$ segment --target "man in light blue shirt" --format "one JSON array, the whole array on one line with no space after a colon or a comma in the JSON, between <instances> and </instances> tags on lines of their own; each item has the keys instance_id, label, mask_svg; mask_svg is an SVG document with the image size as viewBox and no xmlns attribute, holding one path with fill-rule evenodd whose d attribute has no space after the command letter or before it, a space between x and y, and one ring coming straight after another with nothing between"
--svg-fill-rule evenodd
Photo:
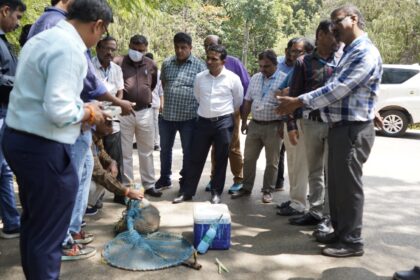
<instances>
[{"instance_id":1,"label":"man in light blue shirt","mask_svg":"<svg viewBox=\"0 0 420 280\"><path fill-rule=\"evenodd\" d=\"M78 187L78 178L70 152L70 145L74 143L80 134L81 122L87 122L90 126L104 122L104 115L96 104L92 103L83 104L80 95L83 85L83 79L87 72L87 62L84 56L87 47L92 47L100 38L112 20L112 12L105 0L75 0L69 11L68 21L60 21L57 26L34 37L26 43L21 53L16 76L16 85L11 93L9 113L6 118L6 127L3 145L5 156L17 178L22 209L20 247L22 265L26 279L59 279L61 259L61 244L68 229ZM79 248L76 244L72 250L77 254Z\"/></svg>"}]
</instances>

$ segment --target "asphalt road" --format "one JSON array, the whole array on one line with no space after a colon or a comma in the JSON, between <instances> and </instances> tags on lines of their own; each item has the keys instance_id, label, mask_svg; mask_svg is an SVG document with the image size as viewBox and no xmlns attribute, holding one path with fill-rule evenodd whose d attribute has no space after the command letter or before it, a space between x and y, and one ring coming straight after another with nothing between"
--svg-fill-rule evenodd
<instances>
[{"instance_id":1,"label":"asphalt road","mask_svg":"<svg viewBox=\"0 0 420 280\"><path fill-rule=\"evenodd\" d=\"M395 270L407 269L420 262L420 132L409 131L404 138L393 138L377 137L372 153L364 168L364 178L366 198L364 220L365 255L361 257L341 259L330 258L320 255L321 247L311 238L311 227L298 227L289 225L287 219L275 214L275 203L286 200L288 195L287 191L275 193L273 204L262 204L259 191L264 167L264 152L258 162L258 173L253 194L249 199L231 200L226 193L222 199L230 208L232 219L232 247L226 251L211 251L199 258L203 268L197 271L181 266L158 271L142 272L131 272L110 267L101 260L101 252L103 245L113 237L113 225L120 217L123 207L111 202L111 195L107 196L103 209L98 215L86 219L88 223L87 230L95 234L96 238L92 244L98 251L96 256L87 260L62 263L61 279L204 279L300 279L375 280L390 279ZM197 195L192 202L176 205L170 204L178 190L177 178L181 160L181 149L178 141L174 151L173 177L174 187L166 191L161 199L150 199L161 212L161 230L181 234L188 240L192 241L192 231L193 221L192 210L194 203L208 200L210 195L203 190L208 181L210 164L206 165ZM19 262L18 240L0 240L0 280L24 279ZM215 262L216 257L229 269L229 273L218 274ZM155 152L156 177L159 173L159 154ZM229 170L227 174L226 190L231 183L231 175ZM137 170L136 178L139 179Z\"/></svg>"}]
</instances>

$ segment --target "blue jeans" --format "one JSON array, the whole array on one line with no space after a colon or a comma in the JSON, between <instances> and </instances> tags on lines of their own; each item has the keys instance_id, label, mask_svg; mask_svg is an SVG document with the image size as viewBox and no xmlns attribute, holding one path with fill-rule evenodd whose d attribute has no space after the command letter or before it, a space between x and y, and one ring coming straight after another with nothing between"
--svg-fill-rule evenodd
<instances>
[{"instance_id":1,"label":"blue jeans","mask_svg":"<svg viewBox=\"0 0 420 280\"><path fill-rule=\"evenodd\" d=\"M70 224L66 239L64 240L64 244L73 242L70 233L80 232L82 220L88 203L89 192L93 169L93 157L91 149L92 139L92 134L89 129L79 136L76 141L71 147L71 154L73 162L79 178L79 185L73 210Z\"/></svg>"},{"instance_id":2,"label":"blue jeans","mask_svg":"<svg viewBox=\"0 0 420 280\"><path fill-rule=\"evenodd\" d=\"M20 227L20 216L17 210L13 185L13 174L9 166L4 157L3 150L4 149L0 148L0 213L4 226L3 230L9 231L14 230ZM5 118L7 111L7 107L2 105L0 108L0 147L2 143L4 133L5 125Z\"/></svg>"},{"instance_id":3,"label":"blue jeans","mask_svg":"<svg viewBox=\"0 0 420 280\"><path fill-rule=\"evenodd\" d=\"M160 185L166 186L171 185L171 177L172 171L171 172L172 161L172 151L176 134L178 131L180 135L183 154L182 168L180 172L181 177L179 182L181 187L184 179L184 169L189 158L191 150L192 139L196 120L195 118L190 120L184 121L169 121L165 120L161 117L159 117L160 144L161 148L160 154L161 170L161 174L160 178L155 184Z\"/></svg>"}]
</instances>

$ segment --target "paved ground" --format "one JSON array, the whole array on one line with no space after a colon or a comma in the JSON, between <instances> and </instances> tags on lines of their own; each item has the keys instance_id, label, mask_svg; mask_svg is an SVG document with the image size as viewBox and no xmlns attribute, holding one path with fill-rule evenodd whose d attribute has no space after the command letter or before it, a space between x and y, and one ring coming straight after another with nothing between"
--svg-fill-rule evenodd
<instances>
[{"instance_id":1,"label":"paved ground","mask_svg":"<svg viewBox=\"0 0 420 280\"><path fill-rule=\"evenodd\" d=\"M276 216L274 208L276 204L261 204L259 189L264 167L263 157L258 163L258 174L253 194L249 199L231 200L226 193L223 198L223 202L228 204L232 217L232 245L229 251L212 251L200 257L199 262L204 266L200 272L181 266L159 271L145 272L130 272L110 267L102 261L100 253L89 260L63 263L61 279L219 279L300 279L375 280L390 279L395 270L411 268L415 264L420 264L420 171L418 167L420 158L420 133L411 131L403 138L397 139L378 137L369 160L364 169L366 201L364 220L365 256L357 258L337 259L320 256L320 246L311 238L311 228L299 227L289 225L286 218ZM209 164L207 164L200 184L200 188L194 202L172 205L171 201L178 191L177 176L174 176L174 188L166 191L161 199L151 199L161 212L161 230L182 234L186 238L192 242L192 209L195 202L202 202L209 199L209 194L203 191L209 177ZM87 218L88 224L87 229L95 234L96 238L92 244L100 252L104 244L113 237L113 225L119 218L124 208L111 202L108 195L103 211L93 218ZM24 279L19 262L18 240L0 240L0 280ZM181 157L180 146L177 142L174 158L174 173L178 173ZM231 272L218 275L215 257L219 258ZM288 195L287 191L275 194L275 202L285 201ZM159 173L159 153L155 153L157 176ZM229 170L226 187L231 183Z\"/></svg>"}]
</instances>

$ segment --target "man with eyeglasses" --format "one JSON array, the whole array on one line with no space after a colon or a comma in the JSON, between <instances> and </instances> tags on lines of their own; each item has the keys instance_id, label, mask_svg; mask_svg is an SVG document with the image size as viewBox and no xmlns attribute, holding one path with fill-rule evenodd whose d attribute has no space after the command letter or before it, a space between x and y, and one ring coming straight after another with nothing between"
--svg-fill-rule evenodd
<instances>
[{"instance_id":1,"label":"man with eyeglasses","mask_svg":"<svg viewBox=\"0 0 420 280\"><path fill-rule=\"evenodd\" d=\"M335 232L317 237L317 241L331 245L323 249L322 253L327 256L338 257L362 256L364 244L361 236L364 198L362 175L363 164L367 161L375 138L374 122L375 118L375 108L382 72L382 60L378 50L370 40L365 32L365 21L361 13L355 6L346 5L336 9L331 13L332 29L337 39L345 43L344 53L333 74L328 80L324 86L298 97L279 97L280 104L279 109L282 114L289 114L301 107L312 109L321 109L321 119L329 124L328 141L329 146L328 155L328 180L331 221Z\"/></svg>"},{"instance_id":2,"label":"man with eyeglasses","mask_svg":"<svg viewBox=\"0 0 420 280\"><path fill-rule=\"evenodd\" d=\"M144 55L147 51L148 47L148 41L146 37L142 35L135 35L130 38L128 54L115 59L116 63L121 66L124 82L124 94L123 98L135 104L134 109L136 114L120 117L121 137L124 171L127 176L124 180L134 180L133 169L133 137L135 136L136 140L142 186L145 188L145 194L155 197L160 197L163 193L155 189L155 175L153 158L154 144L154 128L152 102L152 93L157 84L158 69L155 62Z\"/></svg>"},{"instance_id":3,"label":"man with eyeglasses","mask_svg":"<svg viewBox=\"0 0 420 280\"><path fill-rule=\"evenodd\" d=\"M97 77L100 78L106 87L109 93L119 99L122 99L124 86L123 74L120 66L113 62L114 56L117 49L117 44L116 39L108 35L99 41L96 47L97 56L92 59L92 62L95 68ZM111 169L118 173L117 180L122 183L122 175L124 174L123 167L123 163L121 145L121 137L120 126L118 122L114 121L112 123L112 133L105 135L102 140L105 150L115 161L111 163ZM92 214L102 207L102 200L101 198L93 204L89 202L90 207L87 208L86 214ZM124 198L116 194L114 195L114 201L120 202L124 202ZM88 200L92 200L90 196Z\"/></svg>"}]
</instances>

